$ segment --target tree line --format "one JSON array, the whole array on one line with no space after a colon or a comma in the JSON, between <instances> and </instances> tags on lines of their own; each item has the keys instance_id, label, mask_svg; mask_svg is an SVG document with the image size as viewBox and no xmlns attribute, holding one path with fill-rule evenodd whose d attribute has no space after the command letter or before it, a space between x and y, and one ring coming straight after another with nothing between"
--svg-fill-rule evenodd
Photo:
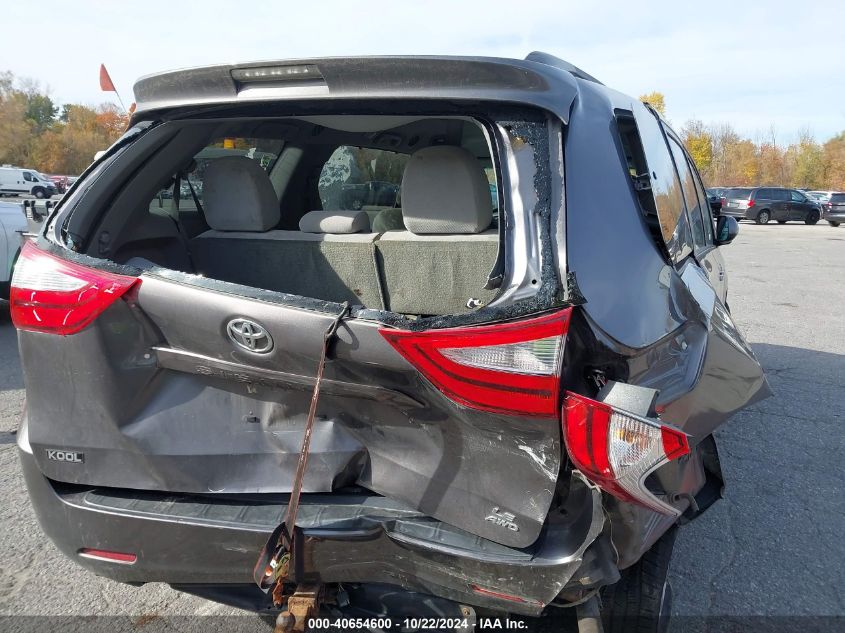
<instances>
[{"instance_id":1,"label":"tree line","mask_svg":"<svg viewBox=\"0 0 845 633\"><path fill-rule=\"evenodd\" d=\"M696 164L707 186L780 186L814 190L832 190L845 191L845 130L823 143L818 143L807 129L800 131L795 141L787 145L778 142L777 133L773 127L753 140L741 136L727 123L707 124L699 120L689 120L678 130L682 140ZM665 98L660 92L654 92L639 97L666 116Z\"/></svg>"},{"instance_id":2,"label":"tree line","mask_svg":"<svg viewBox=\"0 0 845 633\"><path fill-rule=\"evenodd\" d=\"M17 78L7 70L0 73L0 163L32 168L45 173L77 175L91 163L96 152L110 146L126 128L127 116L114 105L105 103L95 107L78 104L57 106L36 81ZM698 167L707 186L739 186L766 185L828 190L845 190L845 131L822 143L818 143L807 130L802 131L795 142L785 145L779 143L774 128L754 140L740 136L729 123L706 124L699 120L689 120L680 129L681 138ZM666 116L665 95L653 92L639 97Z\"/></svg>"},{"instance_id":3,"label":"tree line","mask_svg":"<svg viewBox=\"0 0 845 633\"><path fill-rule=\"evenodd\" d=\"M126 128L128 117L112 104L104 104L94 107L78 104L56 105L45 90L32 80L16 78L11 72L0 72L0 165L7 164L30 168L47 174L79 175L93 160L95 153L110 146Z\"/></svg>"}]
</instances>

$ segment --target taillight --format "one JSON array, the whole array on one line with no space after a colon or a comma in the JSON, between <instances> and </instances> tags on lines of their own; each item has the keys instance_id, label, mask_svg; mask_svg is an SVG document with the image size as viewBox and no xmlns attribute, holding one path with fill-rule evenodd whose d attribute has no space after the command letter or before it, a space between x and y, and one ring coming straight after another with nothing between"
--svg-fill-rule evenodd
<instances>
[{"instance_id":1,"label":"taillight","mask_svg":"<svg viewBox=\"0 0 845 633\"><path fill-rule=\"evenodd\" d=\"M130 553L116 552L112 551L87 548L83 548L78 552L81 557L97 560L130 565L135 563L137 559L137 555Z\"/></svg>"},{"instance_id":2,"label":"taillight","mask_svg":"<svg viewBox=\"0 0 845 633\"><path fill-rule=\"evenodd\" d=\"M141 280L101 271L73 263L40 250L28 240L23 247L15 267L10 290L10 305L12 320L17 329L65 335L75 334L87 326L110 305Z\"/></svg>"},{"instance_id":3,"label":"taillight","mask_svg":"<svg viewBox=\"0 0 845 633\"><path fill-rule=\"evenodd\" d=\"M572 309L566 309L544 316L506 323L415 332L386 329L379 330L383 337L437 388L453 401L470 408L499 413L535 416L557 417L559 412L561 358Z\"/></svg>"},{"instance_id":4,"label":"taillight","mask_svg":"<svg viewBox=\"0 0 845 633\"><path fill-rule=\"evenodd\" d=\"M577 394L567 392L563 409L563 435L569 455L574 465L589 479L609 493L623 500L636 502L659 512L677 515L679 511L653 495L644 485L646 477L658 467L689 452L687 437L683 432L652 419L643 418Z\"/></svg>"},{"instance_id":5,"label":"taillight","mask_svg":"<svg viewBox=\"0 0 845 633\"><path fill-rule=\"evenodd\" d=\"M727 205L727 201L725 197L721 197L720 199L720 203L721 207L725 207Z\"/></svg>"},{"instance_id":6,"label":"taillight","mask_svg":"<svg viewBox=\"0 0 845 633\"><path fill-rule=\"evenodd\" d=\"M750 208L754 207L755 203L754 199L749 199L747 204L747 208Z\"/></svg>"}]
</instances>

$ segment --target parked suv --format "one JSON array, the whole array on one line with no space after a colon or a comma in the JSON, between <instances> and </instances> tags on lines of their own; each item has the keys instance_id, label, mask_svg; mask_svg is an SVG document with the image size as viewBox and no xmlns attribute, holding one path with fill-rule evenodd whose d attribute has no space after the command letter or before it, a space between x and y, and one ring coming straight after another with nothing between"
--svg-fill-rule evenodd
<instances>
[{"instance_id":1,"label":"parked suv","mask_svg":"<svg viewBox=\"0 0 845 633\"><path fill-rule=\"evenodd\" d=\"M198 595L260 611L278 609L313 613L323 599L345 612L400 613L471 620L476 614L509 612L537 616L548 607L577 606L587 627L603 592L602 615L609 620L643 616L645 628L664 624L668 609L667 573L676 525L696 518L721 496L723 482L713 433L734 413L769 394L761 367L729 314L727 274L720 246L733 240L739 227L732 216L714 220L698 172L678 137L655 111L556 58L533 52L526 60L448 57L337 58L223 66L152 75L134 85L137 104L129 131L86 172L20 256L10 294L27 389L27 408L17 442L29 493L43 530L66 555L98 574L127 583L163 582ZM346 185L372 180L400 188L389 204L346 209ZM265 565L284 514L300 501L289 548ZM202 199L162 198L158 191L202 180ZM241 154L221 152L199 169L197 157L228 146ZM310 451L300 452L303 433L312 424ZM296 475L301 456L308 457L303 479Z\"/></svg>"},{"instance_id":2,"label":"parked suv","mask_svg":"<svg viewBox=\"0 0 845 633\"><path fill-rule=\"evenodd\" d=\"M811 225L817 223L821 216L821 208L819 203L799 190L773 187L763 187L759 188L731 188L724 193L725 203L722 209L722 213L736 218L752 220L759 224L766 224L773 219L780 224L793 220L799 220Z\"/></svg>"},{"instance_id":3,"label":"parked suv","mask_svg":"<svg viewBox=\"0 0 845 633\"><path fill-rule=\"evenodd\" d=\"M845 222L845 193L837 192L832 192L827 200L822 204L823 212L823 219L827 221L832 227L837 227L843 222Z\"/></svg>"}]
</instances>

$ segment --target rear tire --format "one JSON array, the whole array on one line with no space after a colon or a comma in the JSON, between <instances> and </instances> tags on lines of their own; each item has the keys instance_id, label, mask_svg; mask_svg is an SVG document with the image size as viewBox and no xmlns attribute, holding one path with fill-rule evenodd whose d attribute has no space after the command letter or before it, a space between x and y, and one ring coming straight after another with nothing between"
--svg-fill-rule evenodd
<instances>
[{"instance_id":1,"label":"rear tire","mask_svg":"<svg viewBox=\"0 0 845 633\"><path fill-rule=\"evenodd\" d=\"M829 225L833 227L838 227L840 224L840 222L828 221Z\"/></svg>"},{"instance_id":2,"label":"rear tire","mask_svg":"<svg viewBox=\"0 0 845 633\"><path fill-rule=\"evenodd\" d=\"M39 187L36 187L32 192L35 198L40 199L42 199L46 197L46 192L43 188Z\"/></svg>"},{"instance_id":3,"label":"rear tire","mask_svg":"<svg viewBox=\"0 0 845 633\"><path fill-rule=\"evenodd\" d=\"M620 580L615 584L602 589L602 618L605 633L664 633L668 630L672 593L668 580L669 565L676 536L677 528L673 526L641 558L637 563L622 572Z\"/></svg>"},{"instance_id":4,"label":"rear tire","mask_svg":"<svg viewBox=\"0 0 845 633\"><path fill-rule=\"evenodd\" d=\"M788 221L784 220L777 220L778 224L784 224Z\"/></svg>"},{"instance_id":5,"label":"rear tire","mask_svg":"<svg viewBox=\"0 0 845 633\"><path fill-rule=\"evenodd\" d=\"M804 221L806 225L814 225L820 220L820 215L818 211L810 211L807 215Z\"/></svg>"},{"instance_id":6,"label":"rear tire","mask_svg":"<svg viewBox=\"0 0 845 633\"><path fill-rule=\"evenodd\" d=\"M758 214L755 220L757 224L764 225L768 223L771 218L769 210L761 210Z\"/></svg>"}]
</instances>

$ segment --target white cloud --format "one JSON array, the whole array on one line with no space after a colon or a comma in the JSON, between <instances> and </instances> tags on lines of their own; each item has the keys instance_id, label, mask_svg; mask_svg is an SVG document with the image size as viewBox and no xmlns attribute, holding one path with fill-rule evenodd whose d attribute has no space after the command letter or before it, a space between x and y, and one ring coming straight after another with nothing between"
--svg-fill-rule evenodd
<instances>
[{"instance_id":1,"label":"white cloud","mask_svg":"<svg viewBox=\"0 0 845 633\"><path fill-rule=\"evenodd\" d=\"M97 103L112 96L99 92L97 70L104 61L125 101L131 101L131 84L141 75L171 68L224 62L316 56L376 54L454 54L522 57L535 48L566 58L616 89L635 95L657 89L665 93L670 117L677 125L694 116L706 121L727 121L748 135L774 124L785 138L808 126L822 139L845 129L845 42L827 27L845 22L845 4L835 1L808 0L799 4L780 0L763 3L717 0L705 4L670 1L621 2L498 0L476 3L436 0L424 2L330 1L304 3L210 1L192 4L154 0L128 5L124 3L40 0L36 5L15 2L4 8L4 27L0 41L0 66L49 84L57 101Z\"/></svg>"}]
</instances>

